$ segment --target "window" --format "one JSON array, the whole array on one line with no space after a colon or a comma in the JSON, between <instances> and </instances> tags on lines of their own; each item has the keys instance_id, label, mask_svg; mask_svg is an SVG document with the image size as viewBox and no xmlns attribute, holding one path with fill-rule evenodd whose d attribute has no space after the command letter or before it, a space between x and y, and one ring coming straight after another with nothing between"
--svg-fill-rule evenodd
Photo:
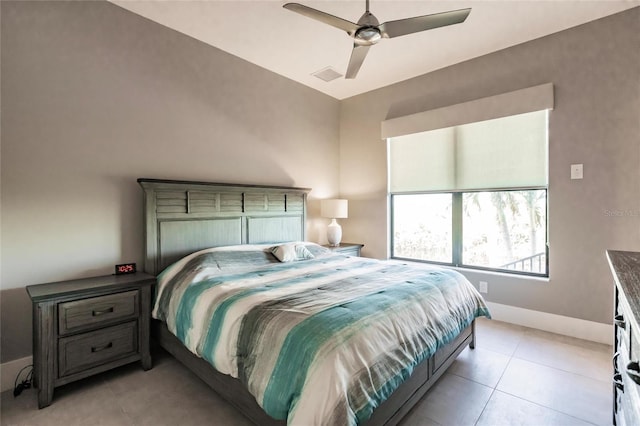
<instances>
[{"instance_id":1,"label":"window","mask_svg":"<svg viewBox=\"0 0 640 426\"><path fill-rule=\"evenodd\" d=\"M546 190L535 190L476 192L462 194L462 260L465 265L546 274Z\"/></svg>"},{"instance_id":2,"label":"window","mask_svg":"<svg viewBox=\"0 0 640 426\"><path fill-rule=\"evenodd\" d=\"M535 275L548 276L547 235L547 111L544 110L397 137L388 138L389 162L389 185L391 216L391 257L467 267Z\"/></svg>"},{"instance_id":3,"label":"window","mask_svg":"<svg viewBox=\"0 0 640 426\"><path fill-rule=\"evenodd\" d=\"M452 241L452 194L416 194L414 195L397 195L393 196L394 237L394 256L398 257L445 263L451 263L453 250Z\"/></svg>"}]
</instances>

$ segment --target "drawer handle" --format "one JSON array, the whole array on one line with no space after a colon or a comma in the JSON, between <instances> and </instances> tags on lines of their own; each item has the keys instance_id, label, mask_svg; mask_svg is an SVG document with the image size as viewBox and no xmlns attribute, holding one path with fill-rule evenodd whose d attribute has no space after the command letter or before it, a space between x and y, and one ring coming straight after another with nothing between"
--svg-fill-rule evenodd
<instances>
[{"instance_id":1,"label":"drawer handle","mask_svg":"<svg viewBox=\"0 0 640 426\"><path fill-rule=\"evenodd\" d=\"M614 324L619 327L623 329L626 329L626 323L623 315L616 315L614 318Z\"/></svg>"},{"instance_id":2,"label":"drawer handle","mask_svg":"<svg viewBox=\"0 0 640 426\"><path fill-rule=\"evenodd\" d=\"M91 352L94 353L98 352L111 348L113 345L112 341L107 344L99 347L93 347L91 348Z\"/></svg>"},{"instance_id":3,"label":"drawer handle","mask_svg":"<svg viewBox=\"0 0 640 426\"><path fill-rule=\"evenodd\" d=\"M627 375L632 379L635 383L640 385L640 365L638 361L634 361L629 363L628 364L626 370Z\"/></svg>"},{"instance_id":4,"label":"drawer handle","mask_svg":"<svg viewBox=\"0 0 640 426\"><path fill-rule=\"evenodd\" d=\"M99 316L114 312L114 307L109 307L109 308L101 310L93 310L92 312L92 316Z\"/></svg>"},{"instance_id":5,"label":"drawer handle","mask_svg":"<svg viewBox=\"0 0 640 426\"><path fill-rule=\"evenodd\" d=\"M613 356L612 361L613 362L614 374L618 374L619 372L617 366L617 359L620 355L620 352L616 352Z\"/></svg>"},{"instance_id":6,"label":"drawer handle","mask_svg":"<svg viewBox=\"0 0 640 426\"><path fill-rule=\"evenodd\" d=\"M624 393L624 384L622 380L622 375L619 373L613 375L613 383L617 389Z\"/></svg>"}]
</instances>

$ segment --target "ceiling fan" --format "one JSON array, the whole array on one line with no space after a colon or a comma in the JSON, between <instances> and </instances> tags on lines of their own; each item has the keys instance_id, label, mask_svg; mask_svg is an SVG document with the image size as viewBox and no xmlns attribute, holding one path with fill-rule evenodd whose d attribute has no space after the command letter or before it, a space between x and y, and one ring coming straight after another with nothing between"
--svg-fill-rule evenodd
<instances>
[{"instance_id":1,"label":"ceiling fan","mask_svg":"<svg viewBox=\"0 0 640 426\"><path fill-rule=\"evenodd\" d=\"M287 3L282 7L345 31L354 39L354 45L345 78L350 79L355 78L365 58L370 47L375 44L382 38L392 38L423 31L464 22L472 9L469 8L385 22L380 24L376 17L369 11L369 0L366 0L366 10L356 24L352 22L297 3Z\"/></svg>"}]
</instances>

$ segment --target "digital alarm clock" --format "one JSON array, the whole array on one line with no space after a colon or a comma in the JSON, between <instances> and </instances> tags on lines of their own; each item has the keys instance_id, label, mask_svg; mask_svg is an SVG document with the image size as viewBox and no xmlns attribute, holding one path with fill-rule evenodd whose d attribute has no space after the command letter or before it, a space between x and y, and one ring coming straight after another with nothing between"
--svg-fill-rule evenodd
<instances>
[{"instance_id":1,"label":"digital alarm clock","mask_svg":"<svg viewBox=\"0 0 640 426\"><path fill-rule=\"evenodd\" d=\"M115 265L115 275L129 274L136 273L136 263L124 263L126 264L121 264Z\"/></svg>"}]
</instances>

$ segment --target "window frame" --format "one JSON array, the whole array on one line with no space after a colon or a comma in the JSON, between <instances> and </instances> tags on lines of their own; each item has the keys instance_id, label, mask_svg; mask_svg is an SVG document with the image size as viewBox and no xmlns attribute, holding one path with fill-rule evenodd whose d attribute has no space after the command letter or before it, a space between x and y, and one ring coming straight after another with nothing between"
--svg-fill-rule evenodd
<instances>
[{"instance_id":1,"label":"window frame","mask_svg":"<svg viewBox=\"0 0 640 426\"><path fill-rule=\"evenodd\" d=\"M548 225L549 211L548 186L534 186L530 187L497 188L451 191L452 190L397 192L389 192L388 197L389 208L390 252L390 258L396 260L409 261L444 266L507 274L545 278L549 278L549 234ZM470 193L485 192L527 191L528 190L545 190L545 218L544 222L545 242L545 273L540 273L474 265L463 264L463 239L464 235L463 222L463 196ZM451 194L452 198L452 263L394 256L395 245L394 214L394 197L400 195L428 195L431 194Z\"/></svg>"}]
</instances>

